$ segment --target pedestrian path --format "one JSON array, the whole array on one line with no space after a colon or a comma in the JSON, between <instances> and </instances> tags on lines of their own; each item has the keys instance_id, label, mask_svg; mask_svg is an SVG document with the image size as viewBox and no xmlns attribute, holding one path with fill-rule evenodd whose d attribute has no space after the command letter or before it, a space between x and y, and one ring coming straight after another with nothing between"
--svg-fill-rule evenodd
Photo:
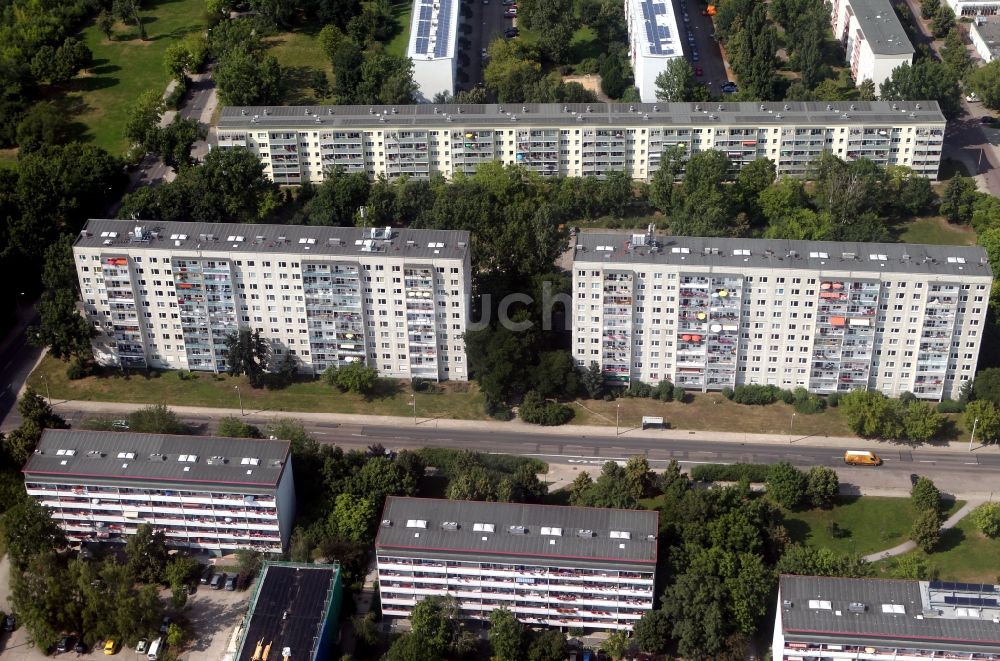
<instances>
[{"instance_id":1,"label":"pedestrian path","mask_svg":"<svg viewBox=\"0 0 1000 661\"><path fill-rule=\"evenodd\" d=\"M881 551L865 556L864 559L869 562L874 562L888 558L899 556L914 550L918 547L911 539L907 541L890 549ZM985 501L982 499L975 499L966 500L964 505L947 519L941 526L942 531L951 529L960 521L973 510Z\"/></svg>"}]
</instances>

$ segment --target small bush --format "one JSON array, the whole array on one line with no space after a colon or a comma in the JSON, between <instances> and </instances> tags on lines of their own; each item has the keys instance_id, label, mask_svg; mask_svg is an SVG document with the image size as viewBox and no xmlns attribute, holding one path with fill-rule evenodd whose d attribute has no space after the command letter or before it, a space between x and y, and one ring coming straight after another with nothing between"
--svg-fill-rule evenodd
<instances>
[{"instance_id":1,"label":"small bush","mask_svg":"<svg viewBox=\"0 0 1000 661\"><path fill-rule=\"evenodd\" d=\"M732 400L740 404L753 405L766 405L774 402L778 396L779 390L776 386L770 385L759 385L751 384L745 385L737 386L733 392Z\"/></svg>"},{"instance_id":2,"label":"small bush","mask_svg":"<svg viewBox=\"0 0 1000 661\"><path fill-rule=\"evenodd\" d=\"M78 380L86 377L88 375L86 370L79 360L73 360L68 366L66 370L66 375L69 380Z\"/></svg>"},{"instance_id":3,"label":"small bush","mask_svg":"<svg viewBox=\"0 0 1000 661\"><path fill-rule=\"evenodd\" d=\"M1000 503L992 502L981 504L971 513L972 521L981 532L988 537L995 539L1000 537Z\"/></svg>"},{"instance_id":4,"label":"small bush","mask_svg":"<svg viewBox=\"0 0 1000 661\"><path fill-rule=\"evenodd\" d=\"M744 480L751 482L762 483L767 481L770 466L765 464L757 464L738 463L734 464L703 464L695 466L690 470L690 475L693 480L705 482L726 481L738 482Z\"/></svg>"},{"instance_id":5,"label":"small bush","mask_svg":"<svg viewBox=\"0 0 1000 661\"><path fill-rule=\"evenodd\" d=\"M655 387L652 396L659 401L668 402L673 400L674 394L674 385L668 380L663 380Z\"/></svg>"},{"instance_id":6,"label":"small bush","mask_svg":"<svg viewBox=\"0 0 1000 661\"><path fill-rule=\"evenodd\" d=\"M797 413L806 415L820 413L826 408L827 402L823 399L815 395L809 395L804 399L800 399L796 398L793 405L794 409Z\"/></svg>"},{"instance_id":7,"label":"small bush","mask_svg":"<svg viewBox=\"0 0 1000 661\"><path fill-rule=\"evenodd\" d=\"M624 393L624 396L635 398L647 398L651 397L653 393L653 389L650 385L640 381L634 381Z\"/></svg>"},{"instance_id":8,"label":"small bush","mask_svg":"<svg viewBox=\"0 0 1000 661\"><path fill-rule=\"evenodd\" d=\"M414 377L411 381L411 386L414 392L424 392L429 390L431 386L431 381L425 378L419 377Z\"/></svg>"},{"instance_id":9,"label":"small bush","mask_svg":"<svg viewBox=\"0 0 1000 661\"><path fill-rule=\"evenodd\" d=\"M946 398L937 404L936 409L938 413L946 414L951 413L962 413L965 409L965 403L948 398Z\"/></svg>"},{"instance_id":10,"label":"small bush","mask_svg":"<svg viewBox=\"0 0 1000 661\"><path fill-rule=\"evenodd\" d=\"M179 110L183 102L183 100L188 88L188 79L185 77L182 81L178 83L170 94L165 100L166 107L173 110Z\"/></svg>"},{"instance_id":11,"label":"small bush","mask_svg":"<svg viewBox=\"0 0 1000 661\"><path fill-rule=\"evenodd\" d=\"M197 375L188 370L179 370L177 373L178 379L182 381L195 380L197 379Z\"/></svg>"},{"instance_id":12,"label":"small bush","mask_svg":"<svg viewBox=\"0 0 1000 661\"><path fill-rule=\"evenodd\" d=\"M795 396L793 392L786 389L784 389L779 391L777 395L777 399L787 404L792 404L795 400Z\"/></svg>"},{"instance_id":13,"label":"small bush","mask_svg":"<svg viewBox=\"0 0 1000 661\"><path fill-rule=\"evenodd\" d=\"M733 388L726 386L721 390L721 394L728 400L733 400L734 392Z\"/></svg>"},{"instance_id":14,"label":"small bush","mask_svg":"<svg viewBox=\"0 0 1000 661\"><path fill-rule=\"evenodd\" d=\"M686 402L687 395L686 391L683 387L678 385L674 387L673 392L673 400L682 403Z\"/></svg>"},{"instance_id":15,"label":"small bush","mask_svg":"<svg viewBox=\"0 0 1000 661\"><path fill-rule=\"evenodd\" d=\"M934 550L940 540L941 514L936 510L925 510L917 515L913 523L910 534L911 539L916 543L919 548L928 553Z\"/></svg>"},{"instance_id":16,"label":"small bush","mask_svg":"<svg viewBox=\"0 0 1000 661\"><path fill-rule=\"evenodd\" d=\"M936 512L940 510L941 504L941 498L940 493L933 481L925 477L920 477L913 486L911 492L911 500L914 506L918 511L931 510Z\"/></svg>"},{"instance_id":17,"label":"small bush","mask_svg":"<svg viewBox=\"0 0 1000 661\"><path fill-rule=\"evenodd\" d=\"M899 401L906 403L917 400L916 396L913 392L905 391L898 396Z\"/></svg>"},{"instance_id":18,"label":"small bush","mask_svg":"<svg viewBox=\"0 0 1000 661\"><path fill-rule=\"evenodd\" d=\"M839 404L840 399L840 395L838 393L834 393L827 396L826 401L828 406L832 408L836 408Z\"/></svg>"},{"instance_id":19,"label":"small bush","mask_svg":"<svg viewBox=\"0 0 1000 661\"><path fill-rule=\"evenodd\" d=\"M596 58L583 58L575 67L575 73L582 75L587 75L596 73L598 70L598 62Z\"/></svg>"},{"instance_id":20,"label":"small bush","mask_svg":"<svg viewBox=\"0 0 1000 661\"><path fill-rule=\"evenodd\" d=\"M574 411L566 405L544 401L536 391L530 391L525 395L524 400L519 408L519 415L525 422L547 426L558 426L566 423L574 416Z\"/></svg>"}]
</instances>

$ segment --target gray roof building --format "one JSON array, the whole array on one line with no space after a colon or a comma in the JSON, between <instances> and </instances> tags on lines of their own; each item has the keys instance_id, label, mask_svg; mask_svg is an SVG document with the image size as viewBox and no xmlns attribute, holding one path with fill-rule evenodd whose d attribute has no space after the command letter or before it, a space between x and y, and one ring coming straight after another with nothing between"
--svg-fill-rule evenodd
<instances>
[{"instance_id":1,"label":"gray roof building","mask_svg":"<svg viewBox=\"0 0 1000 661\"><path fill-rule=\"evenodd\" d=\"M775 640L795 644L851 644L881 648L912 648L951 652L999 652L1000 648L1000 606L1000 586L943 582L815 577L782 575L779 582L779 615L776 622ZM774 650L777 658L782 650Z\"/></svg>"},{"instance_id":2,"label":"gray roof building","mask_svg":"<svg viewBox=\"0 0 1000 661\"><path fill-rule=\"evenodd\" d=\"M46 429L34 453L23 468L26 477L33 481L60 480L78 482L118 484L125 482L159 483L180 486L186 484L202 489L214 486L247 489L259 488L274 489L279 483L289 459L290 445L289 441L137 433Z\"/></svg>"},{"instance_id":3,"label":"gray roof building","mask_svg":"<svg viewBox=\"0 0 1000 661\"><path fill-rule=\"evenodd\" d=\"M113 220L109 219L91 219L77 238L74 247L105 248L109 252L125 248L139 248L180 253L197 250L243 253L360 257L366 253L404 258L429 259L464 259L469 247L470 236L467 231L316 226Z\"/></svg>"},{"instance_id":4,"label":"gray roof building","mask_svg":"<svg viewBox=\"0 0 1000 661\"><path fill-rule=\"evenodd\" d=\"M850 0L850 4L872 50L877 55L894 55L913 54L915 50L909 40L904 29L889 0Z\"/></svg>"},{"instance_id":5,"label":"gray roof building","mask_svg":"<svg viewBox=\"0 0 1000 661\"><path fill-rule=\"evenodd\" d=\"M513 558L558 558L562 564L573 566L577 563L594 564L606 563L655 565L657 556L658 513L649 511L416 498L390 497L386 502L375 544L378 551L401 555L456 554L473 555L478 558L498 557L509 563Z\"/></svg>"},{"instance_id":6,"label":"gray roof building","mask_svg":"<svg viewBox=\"0 0 1000 661\"><path fill-rule=\"evenodd\" d=\"M870 243L693 237L654 235L652 242L648 234L600 233L582 232L577 235L575 261L635 264L674 264L678 266L713 267L738 271L753 267L762 268L866 272L876 273L889 272L924 273L933 276L992 277L992 271L982 247L889 243Z\"/></svg>"},{"instance_id":7,"label":"gray roof building","mask_svg":"<svg viewBox=\"0 0 1000 661\"><path fill-rule=\"evenodd\" d=\"M743 124L756 126L791 125L802 127L849 123L894 125L946 121L936 101L854 102L720 102L698 103L649 103L527 104L439 105L423 104L392 106L227 106L222 109L217 129L328 130L332 129L357 130L376 128L384 130L409 127L445 129L550 126L590 126L631 127L648 121L652 126L733 125Z\"/></svg>"}]
</instances>

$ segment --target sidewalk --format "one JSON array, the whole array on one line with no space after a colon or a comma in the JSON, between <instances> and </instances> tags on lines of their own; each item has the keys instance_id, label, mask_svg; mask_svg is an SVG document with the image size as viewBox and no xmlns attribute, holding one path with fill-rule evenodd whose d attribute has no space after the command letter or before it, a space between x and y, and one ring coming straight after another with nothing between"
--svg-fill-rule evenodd
<instances>
[{"instance_id":1,"label":"sidewalk","mask_svg":"<svg viewBox=\"0 0 1000 661\"><path fill-rule=\"evenodd\" d=\"M791 445L842 449L856 447L888 449L892 447L909 450L915 447L907 444L863 439L855 437L820 436L802 436L790 438L788 434L767 434L736 432L696 431L679 429L657 430L623 429L619 435L623 438L663 439L682 438L696 440L753 444ZM246 418L251 421L292 418L307 422L359 426L389 426L407 428L414 425L411 417L382 416L336 413L248 411L242 416L239 409L211 408L184 406L170 406L180 416L220 417L233 416ZM492 421L418 418L418 426L443 430L487 432L513 434L540 434L578 438L601 437L614 437L614 427L606 426L566 425L555 427L547 427L528 424L518 419L508 422ZM53 400L53 408L57 414L62 410L76 410L95 413L126 414L147 405L134 403L70 400ZM922 452L951 452L968 450L968 441L955 441L948 443L915 446ZM1000 452L998 446L976 446L978 452Z\"/></svg>"}]
</instances>

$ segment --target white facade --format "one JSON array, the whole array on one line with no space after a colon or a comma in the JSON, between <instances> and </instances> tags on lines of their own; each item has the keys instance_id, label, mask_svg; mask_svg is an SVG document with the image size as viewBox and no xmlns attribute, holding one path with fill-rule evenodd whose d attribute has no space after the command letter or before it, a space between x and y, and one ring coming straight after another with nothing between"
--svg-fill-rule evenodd
<instances>
[{"instance_id":1,"label":"white facade","mask_svg":"<svg viewBox=\"0 0 1000 661\"><path fill-rule=\"evenodd\" d=\"M831 18L834 35L845 48L853 79L860 86L865 79L873 80L877 94L883 83L890 78L893 70L903 64L912 63L914 50L889 0L833 0Z\"/></svg>"},{"instance_id":2,"label":"white facade","mask_svg":"<svg viewBox=\"0 0 1000 661\"><path fill-rule=\"evenodd\" d=\"M630 56L635 82L643 102L652 103L657 101L655 80L660 73L666 69L667 64L672 58L683 57L682 47L672 3L668 0L625 0L625 14L629 36Z\"/></svg>"},{"instance_id":3,"label":"white facade","mask_svg":"<svg viewBox=\"0 0 1000 661\"><path fill-rule=\"evenodd\" d=\"M200 437L141 435L118 432L89 432L46 430L37 450L24 469L26 493L48 509L51 516L71 541L103 541L124 543L144 523L165 534L168 545L219 552L243 548L280 554L288 544L295 514L294 480L288 442Z\"/></svg>"},{"instance_id":4,"label":"white facade","mask_svg":"<svg viewBox=\"0 0 1000 661\"><path fill-rule=\"evenodd\" d=\"M285 226L148 222L138 226L131 221L91 220L75 242L74 253L86 316L98 332L94 340L95 357L104 365L219 371L226 370L225 338L241 328L258 330L271 346L272 362L292 354L301 371L315 373L361 359L387 377L467 380L464 340L471 291L469 238L466 232Z\"/></svg>"},{"instance_id":5,"label":"white facade","mask_svg":"<svg viewBox=\"0 0 1000 661\"><path fill-rule=\"evenodd\" d=\"M414 80L419 89L420 101L429 103L438 93L455 94L455 80L457 69L457 40L460 0L414 0L407 55L413 62Z\"/></svg>"},{"instance_id":6,"label":"white facade","mask_svg":"<svg viewBox=\"0 0 1000 661\"><path fill-rule=\"evenodd\" d=\"M524 167L544 176L602 176L611 171L625 171L635 180L649 181L659 168L663 152L680 146L688 154L713 149L726 152L736 170L758 158L772 159L779 174L802 176L825 150L847 161L866 158L880 165L906 165L926 177L937 177L946 122L935 101L859 102L799 103L554 104L439 106L289 108L225 108L218 129L219 148L244 147L259 156L268 176L279 185L322 181L331 167L393 179L403 176L426 179L438 172L448 178L459 172L472 174L480 164L496 161Z\"/></svg>"},{"instance_id":7,"label":"white facade","mask_svg":"<svg viewBox=\"0 0 1000 661\"><path fill-rule=\"evenodd\" d=\"M389 497L376 541L380 601L383 615L408 618L417 602L429 596L454 596L464 618L487 620L493 610L506 606L523 624L586 628L590 630L631 630L644 613L655 607L657 513L588 508Z\"/></svg>"},{"instance_id":8,"label":"white facade","mask_svg":"<svg viewBox=\"0 0 1000 661\"><path fill-rule=\"evenodd\" d=\"M996 16L1000 11L1000 1L996 0L947 0L948 5L955 11L956 15L960 17L983 16Z\"/></svg>"},{"instance_id":9,"label":"white facade","mask_svg":"<svg viewBox=\"0 0 1000 661\"><path fill-rule=\"evenodd\" d=\"M972 43L977 53L982 60L987 63L1000 58L1000 21L994 21L990 22L982 21L977 21L970 26L969 35Z\"/></svg>"},{"instance_id":10,"label":"white facade","mask_svg":"<svg viewBox=\"0 0 1000 661\"><path fill-rule=\"evenodd\" d=\"M924 399L958 398L961 385L975 376L992 275L982 249L898 244L860 244L597 234L579 234L573 268L573 353L581 368L597 361L609 382L625 386L637 380L653 384L666 380L690 390L706 391L746 384L763 384L824 394L870 388L894 397L907 390Z\"/></svg>"}]
</instances>

